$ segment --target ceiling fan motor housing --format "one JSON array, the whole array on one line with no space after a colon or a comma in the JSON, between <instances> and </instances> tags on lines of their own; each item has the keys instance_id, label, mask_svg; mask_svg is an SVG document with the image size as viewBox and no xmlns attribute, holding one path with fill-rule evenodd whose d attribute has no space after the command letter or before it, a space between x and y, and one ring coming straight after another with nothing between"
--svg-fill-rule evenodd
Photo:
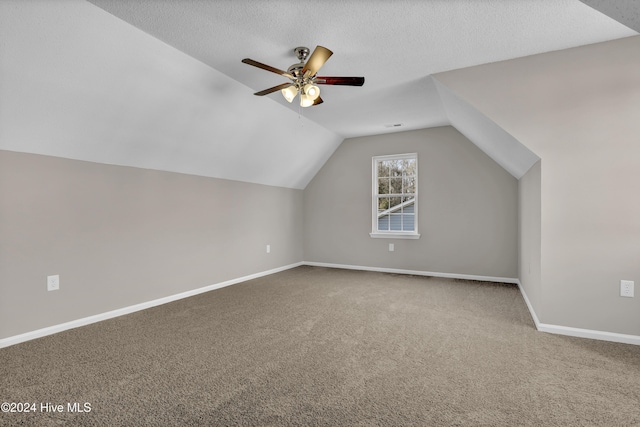
<instances>
[{"instance_id":1,"label":"ceiling fan motor housing","mask_svg":"<svg viewBox=\"0 0 640 427\"><path fill-rule=\"evenodd\" d=\"M295 83L300 84L302 83L301 79L303 75L302 71L305 65L308 56L310 51L307 47L300 46L293 49L296 56L300 62L292 65L288 68L287 72L295 77Z\"/></svg>"},{"instance_id":2,"label":"ceiling fan motor housing","mask_svg":"<svg viewBox=\"0 0 640 427\"><path fill-rule=\"evenodd\" d=\"M288 68L287 72L295 77L301 76L302 74L302 68L303 70L305 64L304 62L300 62L292 65Z\"/></svg>"},{"instance_id":3,"label":"ceiling fan motor housing","mask_svg":"<svg viewBox=\"0 0 640 427\"><path fill-rule=\"evenodd\" d=\"M309 48L305 47L297 47L293 49L296 56L300 62L305 62L305 61L308 56L310 51Z\"/></svg>"}]
</instances>

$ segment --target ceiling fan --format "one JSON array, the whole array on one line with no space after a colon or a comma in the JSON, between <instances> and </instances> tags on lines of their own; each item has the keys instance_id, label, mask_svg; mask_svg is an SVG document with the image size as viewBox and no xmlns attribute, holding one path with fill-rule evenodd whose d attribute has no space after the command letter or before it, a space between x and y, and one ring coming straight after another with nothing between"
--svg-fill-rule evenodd
<instances>
[{"instance_id":1,"label":"ceiling fan","mask_svg":"<svg viewBox=\"0 0 640 427\"><path fill-rule=\"evenodd\" d=\"M320 88L316 85L337 85L360 86L364 85L364 77L339 77L317 76L319 70L333 53L330 49L318 45L310 56L308 47L295 47L294 52L300 62L292 65L285 71L270 66L247 58L242 60L242 62L280 75L289 78L291 82L284 83L255 93L256 96L263 96L280 90L290 104L299 92L301 108L317 105L324 101L320 97Z\"/></svg>"}]
</instances>

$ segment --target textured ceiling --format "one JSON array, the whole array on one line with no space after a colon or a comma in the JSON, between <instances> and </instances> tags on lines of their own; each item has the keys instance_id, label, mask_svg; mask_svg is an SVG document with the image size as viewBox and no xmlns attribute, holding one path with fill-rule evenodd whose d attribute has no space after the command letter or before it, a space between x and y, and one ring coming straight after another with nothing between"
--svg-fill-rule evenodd
<instances>
[{"instance_id":1,"label":"textured ceiling","mask_svg":"<svg viewBox=\"0 0 640 427\"><path fill-rule=\"evenodd\" d=\"M579 0L584 3L636 31L640 32L640 1L636 0Z\"/></svg>"},{"instance_id":2,"label":"textured ceiling","mask_svg":"<svg viewBox=\"0 0 640 427\"><path fill-rule=\"evenodd\" d=\"M296 61L291 49L301 45L311 48L321 44L335 53L322 69L321 75L366 76L364 88L322 86L324 104L302 111L305 116L344 137L390 132L384 125L402 122L404 130L447 124L435 88L425 83L424 78L434 73L592 43L636 34L627 28L576 0L463 0L435 1L413 0L389 1L384 0L272 1L240 0L224 1L90 0L96 5L257 91L285 82L280 76L240 63L245 56L284 70ZM268 98L298 112L299 107L287 103L278 92ZM246 102L265 103L269 100L256 98Z\"/></svg>"},{"instance_id":3,"label":"textured ceiling","mask_svg":"<svg viewBox=\"0 0 640 427\"><path fill-rule=\"evenodd\" d=\"M207 65L177 50L86 2L77 0L37 1L15 1L1 0L0 5L0 149L33 153L95 162L169 171L293 188L303 188L343 140L340 136L303 117L299 118L289 110L274 103L257 104L247 107L247 100L254 99L250 89Z\"/></svg>"},{"instance_id":4,"label":"textured ceiling","mask_svg":"<svg viewBox=\"0 0 640 427\"><path fill-rule=\"evenodd\" d=\"M155 0L71 0L39 1L0 0L0 148L90 161L148 168L303 189L344 138L453 124L514 175L526 165L527 151L517 150L524 158L511 162L500 147L513 147L513 140L495 129L476 129L487 122L461 103L465 101L437 85L430 74L634 35L634 31L577 0L555 0L343 1ZM279 93L257 98L251 93L284 82L280 76L240 63L245 56L283 69L296 62L291 49L302 44L312 48L321 43L335 52L322 69L322 75L365 76L364 87L322 86L323 105L305 109L286 103ZM492 147L480 138L502 141ZM403 127L387 127L400 122Z\"/></svg>"}]
</instances>

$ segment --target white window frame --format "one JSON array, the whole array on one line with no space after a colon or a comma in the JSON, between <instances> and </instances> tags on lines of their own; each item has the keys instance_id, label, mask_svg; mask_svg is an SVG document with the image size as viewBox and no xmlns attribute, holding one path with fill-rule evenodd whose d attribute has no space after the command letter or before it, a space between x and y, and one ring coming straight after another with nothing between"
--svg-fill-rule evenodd
<instances>
[{"instance_id":1,"label":"white window frame","mask_svg":"<svg viewBox=\"0 0 640 427\"><path fill-rule=\"evenodd\" d=\"M421 238L418 232L418 196L419 192L418 187L418 158L417 153L408 153L404 154L375 156L372 159L372 231L369 235L373 238L417 239ZM415 159L416 163L416 179L415 188L414 211L414 231L382 230L378 230L378 169L377 165L379 161L394 160L403 160L406 159Z\"/></svg>"}]
</instances>

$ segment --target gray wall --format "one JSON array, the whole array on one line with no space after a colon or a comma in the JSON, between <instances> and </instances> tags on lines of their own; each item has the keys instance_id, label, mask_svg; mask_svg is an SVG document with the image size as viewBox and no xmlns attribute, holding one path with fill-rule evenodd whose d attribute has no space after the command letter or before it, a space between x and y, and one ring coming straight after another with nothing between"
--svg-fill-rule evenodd
<instances>
[{"instance_id":1,"label":"gray wall","mask_svg":"<svg viewBox=\"0 0 640 427\"><path fill-rule=\"evenodd\" d=\"M518 273L518 181L452 127L442 127L349 139L345 140L304 191L304 238L305 261L485 276L515 278ZM399 154L417 151L419 168L419 231L422 237L417 240L371 238L372 156ZM388 252L388 243L395 243L395 252Z\"/></svg>"},{"instance_id":2,"label":"gray wall","mask_svg":"<svg viewBox=\"0 0 640 427\"><path fill-rule=\"evenodd\" d=\"M519 278L523 289L536 314L541 313L541 296L542 292L541 285L541 161L537 161L519 181L519 259L518 263L519 269Z\"/></svg>"},{"instance_id":3,"label":"gray wall","mask_svg":"<svg viewBox=\"0 0 640 427\"><path fill-rule=\"evenodd\" d=\"M499 125L541 158L541 230L529 232L541 234L541 283L536 312L540 322L547 324L640 336L640 297L624 298L619 295L621 279L634 280L637 286L640 282L640 82L637 75L640 68L640 35L617 40L452 71L438 75L438 80Z\"/></svg>"},{"instance_id":4,"label":"gray wall","mask_svg":"<svg viewBox=\"0 0 640 427\"><path fill-rule=\"evenodd\" d=\"M260 272L302 261L302 191L224 180L87 162L0 150L0 339L11 336ZM60 274L60 291L46 291L46 275ZM271 244L271 254L266 253L266 244Z\"/></svg>"}]
</instances>

